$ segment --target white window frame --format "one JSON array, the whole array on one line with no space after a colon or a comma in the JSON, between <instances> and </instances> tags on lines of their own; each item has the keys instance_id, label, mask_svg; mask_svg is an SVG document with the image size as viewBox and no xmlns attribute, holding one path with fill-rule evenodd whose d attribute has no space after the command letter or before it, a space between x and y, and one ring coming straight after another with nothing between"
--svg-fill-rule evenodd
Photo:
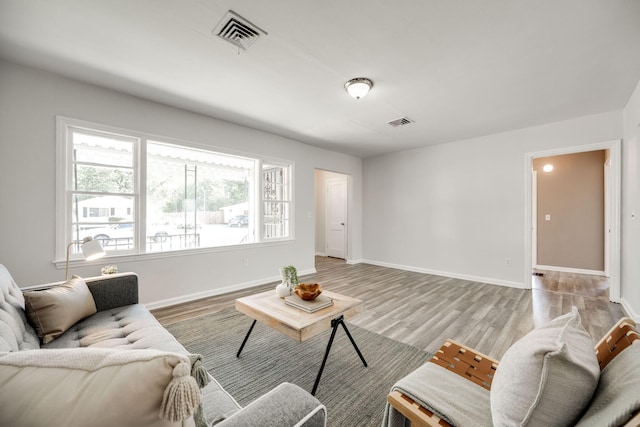
<instances>
[{"instance_id":1,"label":"white window frame","mask_svg":"<svg viewBox=\"0 0 640 427\"><path fill-rule=\"evenodd\" d=\"M109 253L106 257L114 259L147 258L159 258L179 256L193 253L218 252L291 241L295 240L294 231L294 205L293 194L294 162L281 159L269 158L186 141L139 132L62 116L56 116L57 131L56 164L56 246L55 263L58 268L63 268L66 258L66 248L71 234L72 212L72 154L73 148L72 129L83 129L90 133L109 133L128 140L137 139L133 152L134 188L134 199L135 249L130 251L125 250ZM147 190L146 175L146 166L147 162L146 149L148 140L165 142L172 145L209 151L225 155L238 156L256 160L256 177L250 185L252 192L248 202L253 209L252 216L255 232L254 242L242 244L221 246L212 246L165 251L146 252L146 194ZM289 204L288 235L283 237L267 238L263 236L263 208L262 197L263 185L261 172L263 163L274 164L288 169L290 199ZM71 259L76 261L81 259L79 255L72 255Z\"/></svg>"}]
</instances>

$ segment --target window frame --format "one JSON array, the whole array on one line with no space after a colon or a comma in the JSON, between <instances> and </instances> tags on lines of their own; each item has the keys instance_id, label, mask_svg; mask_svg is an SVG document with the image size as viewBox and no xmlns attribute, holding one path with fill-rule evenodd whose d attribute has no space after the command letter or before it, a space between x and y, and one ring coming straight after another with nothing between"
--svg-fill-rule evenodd
<instances>
[{"instance_id":1,"label":"window frame","mask_svg":"<svg viewBox=\"0 0 640 427\"><path fill-rule=\"evenodd\" d=\"M72 179L73 163L73 130L79 129L96 134L113 134L127 140L137 139L133 149L134 207L135 249L107 253L107 258L114 260L148 259L181 256L200 253L232 251L251 247L284 244L295 240L294 229L294 181L295 165L293 161L240 152L219 147L142 132L56 115L56 208L55 223L56 227L55 256L54 262L58 268L63 268L66 261L66 250L72 230L73 207L72 196L74 192ZM146 246L147 210L147 141L164 143L190 149L203 150L222 155L237 156L253 160L256 164L256 176L250 186L249 204L254 210L249 214L254 225L253 242L219 246L212 246L148 252ZM288 236L272 238L264 238L264 214L262 206L262 197L263 179L262 168L265 163L289 169L289 203ZM77 254L70 254L71 265L81 262L82 258Z\"/></svg>"}]
</instances>

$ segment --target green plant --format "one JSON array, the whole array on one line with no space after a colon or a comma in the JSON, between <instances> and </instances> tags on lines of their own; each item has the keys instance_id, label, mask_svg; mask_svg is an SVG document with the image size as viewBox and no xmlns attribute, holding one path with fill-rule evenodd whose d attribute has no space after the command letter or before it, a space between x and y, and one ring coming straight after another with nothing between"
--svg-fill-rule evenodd
<instances>
[{"instance_id":1,"label":"green plant","mask_svg":"<svg viewBox=\"0 0 640 427\"><path fill-rule=\"evenodd\" d=\"M297 275L297 271L296 267L292 266L287 266L283 268L284 274L284 281L288 284L291 289L299 284L299 280Z\"/></svg>"}]
</instances>

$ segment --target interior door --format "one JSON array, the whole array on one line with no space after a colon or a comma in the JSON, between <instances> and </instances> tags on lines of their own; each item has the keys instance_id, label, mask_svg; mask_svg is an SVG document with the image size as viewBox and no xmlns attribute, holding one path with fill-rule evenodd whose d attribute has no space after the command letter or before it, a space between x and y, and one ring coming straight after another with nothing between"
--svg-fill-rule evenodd
<instances>
[{"instance_id":1,"label":"interior door","mask_svg":"<svg viewBox=\"0 0 640 427\"><path fill-rule=\"evenodd\" d=\"M347 213L347 177L342 178L330 179L326 182L327 195L326 202L326 232L327 256L346 259Z\"/></svg>"}]
</instances>

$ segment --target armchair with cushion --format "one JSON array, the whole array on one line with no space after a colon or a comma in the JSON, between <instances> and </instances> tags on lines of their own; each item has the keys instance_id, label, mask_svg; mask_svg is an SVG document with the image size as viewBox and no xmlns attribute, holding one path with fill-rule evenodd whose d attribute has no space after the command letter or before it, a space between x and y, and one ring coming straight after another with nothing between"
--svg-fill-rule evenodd
<instances>
[{"instance_id":1,"label":"armchair with cushion","mask_svg":"<svg viewBox=\"0 0 640 427\"><path fill-rule=\"evenodd\" d=\"M383 422L384 427L427 426L599 426L640 426L640 340L633 320L623 317L593 348L593 340L582 326L578 312L574 306L572 312L559 317L532 331L508 349L500 362L448 339L431 360L396 383L389 394Z\"/></svg>"}]
</instances>

